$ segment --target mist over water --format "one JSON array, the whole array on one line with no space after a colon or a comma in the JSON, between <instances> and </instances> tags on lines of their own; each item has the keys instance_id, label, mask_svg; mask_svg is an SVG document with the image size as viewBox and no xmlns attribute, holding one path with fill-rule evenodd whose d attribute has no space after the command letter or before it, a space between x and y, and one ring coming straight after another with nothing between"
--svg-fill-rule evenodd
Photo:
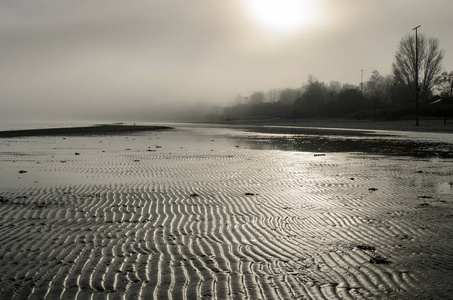
<instances>
[{"instance_id":1,"label":"mist over water","mask_svg":"<svg viewBox=\"0 0 453 300\"><path fill-rule=\"evenodd\" d=\"M251 12L248 6L249 0L215 1L202 0L189 3L153 0L134 4L124 3L113 5L108 1L78 1L77 7L68 2L41 1L39 5L30 2L5 0L0 3L1 68L0 73L0 119L139 121L176 121L193 120L208 107L230 105L240 93L244 98L256 91L268 91L272 89L300 88L310 74L327 83L334 81L356 85L360 84L360 70L364 70L365 81L374 69L385 75L389 73L399 39L410 32L417 23L423 24L420 30L428 36L437 36L449 54L453 46L451 37L451 1L440 1L435 4L419 0L415 6L399 2L370 2L352 1L345 3L330 1L275 1L275 8L303 2L306 7L301 12L306 18L295 18L309 22L293 26L284 31L276 30L256 20L256 13L265 11L264 23L274 20L287 21L287 15L293 15L295 9L262 9L261 1L255 1ZM453 67L451 55L445 57L445 67L448 71Z\"/></svg>"}]
</instances>

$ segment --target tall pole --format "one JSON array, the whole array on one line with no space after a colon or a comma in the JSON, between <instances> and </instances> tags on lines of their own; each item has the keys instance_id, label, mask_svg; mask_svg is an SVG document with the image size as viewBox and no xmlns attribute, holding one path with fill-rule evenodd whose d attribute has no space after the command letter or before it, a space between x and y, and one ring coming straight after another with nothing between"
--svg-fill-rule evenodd
<instances>
[{"instance_id":1,"label":"tall pole","mask_svg":"<svg viewBox=\"0 0 453 300\"><path fill-rule=\"evenodd\" d=\"M415 126L419 126L419 88L418 61L418 33L417 29L422 26L420 25L412 29L415 30L415 38L416 36L415 43L415 74L416 72L415 79L415 85L416 105L416 122Z\"/></svg>"},{"instance_id":2,"label":"tall pole","mask_svg":"<svg viewBox=\"0 0 453 300\"><path fill-rule=\"evenodd\" d=\"M364 69L362 69L361 72L361 94L363 98L363 73Z\"/></svg>"},{"instance_id":3,"label":"tall pole","mask_svg":"<svg viewBox=\"0 0 453 300\"><path fill-rule=\"evenodd\" d=\"M361 99L360 108L363 109L365 108L365 106L363 102L364 102L363 91L363 68L361 71Z\"/></svg>"}]
</instances>

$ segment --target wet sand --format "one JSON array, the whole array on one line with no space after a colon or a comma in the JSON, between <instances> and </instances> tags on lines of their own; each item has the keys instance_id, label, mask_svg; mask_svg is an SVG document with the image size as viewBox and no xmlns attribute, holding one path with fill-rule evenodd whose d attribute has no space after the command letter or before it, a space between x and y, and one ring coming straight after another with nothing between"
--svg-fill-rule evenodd
<instances>
[{"instance_id":1,"label":"wet sand","mask_svg":"<svg viewBox=\"0 0 453 300\"><path fill-rule=\"evenodd\" d=\"M415 120L401 120L387 121L363 120L341 119L308 119L292 121L276 119L273 120L240 120L225 122L222 124L243 125L276 126L283 126L309 128L351 129L356 130L373 130L396 131L430 132L449 133L453 133L453 120L447 120L445 125L443 119L419 119L419 126L415 126Z\"/></svg>"},{"instance_id":2,"label":"wet sand","mask_svg":"<svg viewBox=\"0 0 453 300\"><path fill-rule=\"evenodd\" d=\"M452 185L453 160L435 155L415 156L407 152L392 156L363 151L325 151L321 148L299 151L263 150L257 146L264 141L250 133L235 135L232 130L180 128L172 131L138 132L128 135L82 136L49 136L0 139L0 294L2 299L342 299L446 299L452 295L453 257L452 242L453 214ZM267 145L281 145L279 136L266 137Z\"/></svg>"}]
</instances>

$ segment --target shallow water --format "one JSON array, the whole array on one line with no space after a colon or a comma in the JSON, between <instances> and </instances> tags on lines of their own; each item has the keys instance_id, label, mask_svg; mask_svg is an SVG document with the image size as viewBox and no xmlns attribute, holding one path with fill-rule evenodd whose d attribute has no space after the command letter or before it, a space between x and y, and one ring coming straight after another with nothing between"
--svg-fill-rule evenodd
<instances>
[{"instance_id":1,"label":"shallow water","mask_svg":"<svg viewBox=\"0 0 453 300\"><path fill-rule=\"evenodd\" d=\"M122 297L128 298L305 299L388 299L445 298L452 294L451 279L453 203L452 199L453 161L449 155L451 144L450 136L387 132L380 136L370 133L328 131L325 136L313 135L313 131L285 133L285 128L274 129L179 125L172 131L89 137L31 137L0 140L0 294L6 298L86 299L92 297L107 299Z\"/></svg>"}]
</instances>

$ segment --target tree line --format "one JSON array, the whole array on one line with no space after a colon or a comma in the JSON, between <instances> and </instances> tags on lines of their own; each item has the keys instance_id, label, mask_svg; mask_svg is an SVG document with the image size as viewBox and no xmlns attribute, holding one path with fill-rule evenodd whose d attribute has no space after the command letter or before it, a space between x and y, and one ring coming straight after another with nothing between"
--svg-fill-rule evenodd
<instances>
[{"instance_id":1,"label":"tree line","mask_svg":"<svg viewBox=\"0 0 453 300\"><path fill-rule=\"evenodd\" d=\"M421 33L416 40L414 36L408 35L402 38L395 55L395 60L392 65L392 74L382 75L376 70L372 72L370 78L359 85L345 84L335 81L325 83L310 75L306 83L299 88L273 89L266 92L262 91L257 91L245 97L237 95L234 104L223 109L223 113L217 116L227 121L239 119L292 119L315 118L394 119L407 118L415 114L415 92L419 93L421 107L420 114L425 117L453 117L453 105L452 101L453 87L453 72L443 71L442 62L445 51L440 48L438 38L427 38ZM416 68L418 68L418 92L416 88Z\"/></svg>"}]
</instances>

